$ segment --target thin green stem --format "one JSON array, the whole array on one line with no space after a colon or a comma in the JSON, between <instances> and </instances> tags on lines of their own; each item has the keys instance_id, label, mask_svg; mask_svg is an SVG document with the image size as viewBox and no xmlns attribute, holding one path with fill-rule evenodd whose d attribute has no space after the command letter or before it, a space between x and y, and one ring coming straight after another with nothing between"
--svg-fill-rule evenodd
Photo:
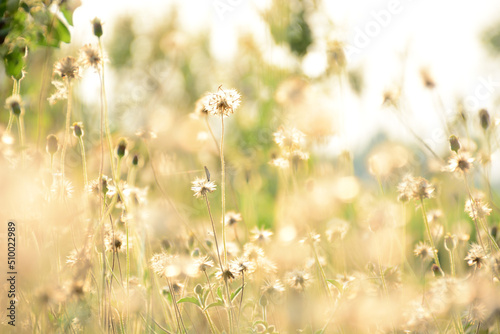
<instances>
[{"instance_id":1,"label":"thin green stem","mask_svg":"<svg viewBox=\"0 0 500 334\"><path fill-rule=\"evenodd\" d=\"M224 272L224 268L221 259L219 248L216 231L214 222L210 207L210 204L208 198L206 194L204 194L204 196L206 204L210 219L215 241L216 248L219 264L221 272Z\"/></svg>"},{"instance_id":2,"label":"thin green stem","mask_svg":"<svg viewBox=\"0 0 500 334\"><path fill-rule=\"evenodd\" d=\"M68 87L67 108L65 130L63 145L61 153L61 188L60 193L62 199L63 197L64 189L65 185L64 181L65 177L65 158L69 137L70 124L72 105L72 85L70 80L66 78L67 89Z\"/></svg>"},{"instance_id":3,"label":"thin green stem","mask_svg":"<svg viewBox=\"0 0 500 334\"><path fill-rule=\"evenodd\" d=\"M223 240L224 260L224 264L227 265L227 257L226 238L226 234L224 221L225 213L225 171L224 150L223 152L224 144L224 116L225 115L221 114L221 136L220 147L221 169L221 194L222 210L221 214L222 218L222 236Z\"/></svg>"},{"instance_id":4,"label":"thin green stem","mask_svg":"<svg viewBox=\"0 0 500 334\"><path fill-rule=\"evenodd\" d=\"M84 191L85 190L88 184L88 177L87 170L86 157L84 143L82 136L79 137L79 142L81 150L82 161L83 171L84 187Z\"/></svg>"},{"instance_id":5,"label":"thin green stem","mask_svg":"<svg viewBox=\"0 0 500 334\"><path fill-rule=\"evenodd\" d=\"M430 244L434 251L434 259L436 264L440 269L441 267L438 256L437 251L437 250L435 246L427 217L427 216L424 204L422 197L420 200L421 204L421 208L424 222L427 234Z\"/></svg>"},{"instance_id":6,"label":"thin green stem","mask_svg":"<svg viewBox=\"0 0 500 334\"><path fill-rule=\"evenodd\" d=\"M23 120L24 118L22 114L18 116L17 120L18 130L20 142L21 156L22 166L24 166L25 156L24 137L24 122Z\"/></svg>"}]
</instances>

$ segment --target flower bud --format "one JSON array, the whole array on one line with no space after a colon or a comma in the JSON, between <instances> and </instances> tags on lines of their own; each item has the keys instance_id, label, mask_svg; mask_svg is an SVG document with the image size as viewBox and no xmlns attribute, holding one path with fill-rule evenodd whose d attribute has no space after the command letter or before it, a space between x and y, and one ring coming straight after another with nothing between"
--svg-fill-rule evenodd
<instances>
[{"instance_id":1,"label":"flower bud","mask_svg":"<svg viewBox=\"0 0 500 334\"><path fill-rule=\"evenodd\" d=\"M140 155L137 153L133 155L132 161L132 165L136 167L139 165Z\"/></svg>"},{"instance_id":2,"label":"flower bud","mask_svg":"<svg viewBox=\"0 0 500 334\"><path fill-rule=\"evenodd\" d=\"M198 295L202 295L203 291L203 287L199 284L197 284L194 289L194 292Z\"/></svg>"},{"instance_id":3,"label":"flower bud","mask_svg":"<svg viewBox=\"0 0 500 334\"><path fill-rule=\"evenodd\" d=\"M444 276L444 272L442 270L437 264L433 264L431 268L432 271L435 277L440 277Z\"/></svg>"},{"instance_id":4,"label":"flower bud","mask_svg":"<svg viewBox=\"0 0 500 334\"><path fill-rule=\"evenodd\" d=\"M47 137L47 141L46 148L48 154L53 155L58 151L58 139L55 135L51 134Z\"/></svg>"},{"instance_id":5,"label":"flower bud","mask_svg":"<svg viewBox=\"0 0 500 334\"><path fill-rule=\"evenodd\" d=\"M487 110L485 109L481 109L479 112L480 123L482 128L486 131L489 127L490 125L490 116Z\"/></svg>"},{"instance_id":6,"label":"flower bud","mask_svg":"<svg viewBox=\"0 0 500 334\"><path fill-rule=\"evenodd\" d=\"M455 135L451 135L449 138L450 147L451 151L458 153L461 147L461 145L458 139Z\"/></svg>"},{"instance_id":7,"label":"flower bud","mask_svg":"<svg viewBox=\"0 0 500 334\"><path fill-rule=\"evenodd\" d=\"M82 137L84 134L83 123L81 122L74 122L72 126L73 131L73 135L78 138Z\"/></svg>"},{"instance_id":8,"label":"flower bud","mask_svg":"<svg viewBox=\"0 0 500 334\"><path fill-rule=\"evenodd\" d=\"M119 159L123 158L125 155L126 154L127 142L124 138L121 138L119 141L118 145L116 149L116 153Z\"/></svg>"},{"instance_id":9,"label":"flower bud","mask_svg":"<svg viewBox=\"0 0 500 334\"><path fill-rule=\"evenodd\" d=\"M444 238L444 245L446 250L448 251L452 251L456 248L458 241L458 239L456 235L452 235L448 233Z\"/></svg>"},{"instance_id":10,"label":"flower bud","mask_svg":"<svg viewBox=\"0 0 500 334\"><path fill-rule=\"evenodd\" d=\"M268 303L268 300L265 294L263 294L259 300L259 305L263 307L266 307Z\"/></svg>"},{"instance_id":11,"label":"flower bud","mask_svg":"<svg viewBox=\"0 0 500 334\"><path fill-rule=\"evenodd\" d=\"M102 23L100 19L96 17L91 22L93 26L93 33L96 37L100 38L103 34L102 25Z\"/></svg>"}]
</instances>

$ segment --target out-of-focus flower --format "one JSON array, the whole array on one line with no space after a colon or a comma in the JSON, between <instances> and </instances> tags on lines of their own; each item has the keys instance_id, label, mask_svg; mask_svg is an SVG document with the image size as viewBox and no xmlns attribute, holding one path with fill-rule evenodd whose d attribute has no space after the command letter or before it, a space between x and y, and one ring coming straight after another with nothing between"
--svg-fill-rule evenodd
<instances>
[{"instance_id":1,"label":"out-of-focus flower","mask_svg":"<svg viewBox=\"0 0 500 334\"><path fill-rule=\"evenodd\" d=\"M241 101L241 97L239 93L234 89L224 90L221 87L217 92L209 94L204 104L206 109L210 114L218 116L228 116L233 113L235 109L239 106Z\"/></svg>"},{"instance_id":2,"label":"out-of-focus flower","mask_svg":"<svg viewBox=\"0 0 500 334\"><path fill-rule=\"evenodd\" d=\"M476 265L479 270L482 266L482 265L486 263L486 260L488 257L483 248L483 247L478 244L473 243L470 248L466 257L465 258L465 259L470 267L471 266Z\"/></svg>"},{"instance_id":3,"label":"out-of-focus flower","mask_svg":"<svg viewBox=\"0 0 500 334\"><path fill-rule=\"evenodd\" d=\"M208 193L212 193L216 190L216 186L214 182L203 178L197 178L192 182L192 186L191 189L194 193L194 197L200 198L204 196Z\"/></svg>"}]
</instances>

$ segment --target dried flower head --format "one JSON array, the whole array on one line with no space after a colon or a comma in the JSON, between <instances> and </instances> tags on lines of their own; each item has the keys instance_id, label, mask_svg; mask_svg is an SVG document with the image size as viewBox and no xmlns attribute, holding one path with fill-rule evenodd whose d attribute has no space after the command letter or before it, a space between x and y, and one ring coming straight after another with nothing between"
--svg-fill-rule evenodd
<instances>
[{"instance_id":1,"label":"dried flower head","mask_svg":"<svg viewBox=\"0 0 500 334\"><path fill-rule=\"evenodd\" d=\"M410 175L406 175L398 186L398 190L399 194L398 199L400 201L405 202L411 199L420 200L433 197L435 189L433 185L428 182L425 178L419 177L414 177Z\"/></svg>"},{"instance_id":2,"label":"dried flower head","mask_svg":"<svg viewBox=\"0 0 500 334\"><path fill-rule=\"evenodd\" d=\"M470 248L466 257L465 258L465 259L470 267L471 266L476 265L479 270L482 266L482 265L486 263L486 260L488 257L483 248L483 247L478 244L473 243Z\"/></svg>"},{"instance_id":3,"label":"dried flower head","mask_svg":"<svg viewBox=\"0 0 500 334\"><path fill-rule=\"evenodd\" d=\"M448 165L446 166L445 170L451 172L456 172L467 173L472 167L473 161L474 163L474 158L472 158L468 152L464 152L456 153L454 151L451 157L448 161Z\"/></svg>"},{"instance_id":4,"label":"dried flower head","mask_svg":"<svg viewBox=\"0 0 500 334\"><path fill-rule=\"evenodd\" d=\"M219 269L216 273L216 278L221 280L228 281L232 281L235 277L238 274L232 269L234 268L227 267L222 269Z\"/></svg>"},{"instance_id":5,"label":"dried flower head","mask_svg":"<svg viewBox=\"0 0 500 334\"><path fill-rule=\"evenodd\" d=\"M92 67L98 71L100 67L104 60L98 48L93 46L89 44L87 44L80 49L79 61L83 68Z\"/></svg>"},{"instance_id":6,"label":"dried flower head","mask_svg":"<svg viewBox=\"0 0 500 334\"><path fill-rule=\"evenodd\" d=\"M246 257L239 257L230 262L230 266L232 267L232 271L238 274L249 274L253 273L256 269L256 265L253 261L249 261Z\"/></svg>"},{"instance_id":7,"label":"dried flower head","mask_svg":"<svg viewBox=\"0 0 500 334\"><path fill-rule=\"evenodd\" d=\"M205 107L208 112L213 115L220 116L228 116L233 113L235 109L239 106L241 99L240 95L235 89L223 90L220 86L218 91L214 93L210 93L207 98L205 102Z\"/></svg>"},{"instance_id":8,"label":"dried flower head","mask_svg":"<svg viewBox=\"0 0 500 334\"><path fill-rule=\"evenodd\" d=\"M482 199L478 198L473 198L475 199L470 199L466 201L465 208L465 212L467 212L472 219L482 219L490 215L490 214L492 210L486 203L484 203Z\"/></svg>"},{"instance_id":9,"label":"dried flower head","mask_svg":"<svg viewBox=\"0 0 500 334\"><path fill-rule=\"evenodd\" d=\"M277 280L268 280L264 281L264 284L262 288L264 294L272 295L280 293L284 291L285 290L284 286L279 279L275 279Z\"/></svg>"},{"instance_id":10,"label":"dried flower head","mask_svg":"<svg viewBox=\"0 0 500 334\"><path fill-rule=\"evenodd\" d=\"M423 242L419 242L415 247L414 252L415 256L419 257L423 260L427 260L433 258L436 252L436 249L435 249L429 245Z\"/></svg>"},{"instance_id":11,"label":"dried flower head","mask_svg":"<svg viewBox=\"0 0 500 334\"><path fill-rule=\"evenodd\" d=\"M160 253L157 253L153 255L150 261L150 265L152 269L156 274L160 276L164 276L165 275L165 271L168 265L172 263L172 259L174 258L170 255L164 252Z\"/></svg>"},{"instance_id":12,"label":"dried flower head","mask_svg":"<svg viewBox=\"0 0 500 334\"><path fill-rule=\"evenodd\" d=\"M237 213L233 211L230 211L226 213L225 218L225 225L228 226L232 226L242 221L242 218L241 213Z\"/></svg>"},{"instance_id":13,"label":"dried flower head","mask_svg":"<svg viewBox=\"0 0 500 334\"><path fill-rule=\"evenodd\" d=\"M21 96L16 94L11 96L6 99L5 104L5 108L11 112L14 116L19 116L24 113L23 102L21 98Z\"/></svg>"},{"instance_id":14,"label":"dried flower head","mask_svg":"<svg viewBox=\"0 0 500 334\"><path fill-rule=\"evenodd\" d=\"M52 81L52 83L55 87L56 88L56 92L51 95L47 100L49 101L49 104L54 105L57 101L67 99L68 95L68 90L67 86L64 82L56 80Z\"/></svg>"},{"instance_id":15,"label":"dried flower head","mask_svg":"<svg viewBox=\"0 0 500 334\"><path fill-rule=\"evenodd\" d=\"M197 266L198 271L203 272L204 272L210 268L213 267L214 263L208 256L205 256L200 258L195 261L195 265Z\"/></svg>"},{"instance_id":16,"label":"dried flower head","mask_svg":"<svg viewBox=\"0 0 500 334\"><path fill-rule=\"evenodd\" d=\"M207 93L196 101L195 106L193 113L194 117L205 117L209 115L209 111L206 106L208 104L210 95Z\"/></svg>"},{"instance_id":17,"label":"dried flower head","mask_svg":"<svg viewBox=\"0 0 500 334\"><path fill-rule=\"evenodd\" d=\"M192 185L191 189L194 193L194 197L200 198L206 196L207 193L211 193L215 191L216 190L216 186L214 182L203 178L196 178L192 183Z\"/></svg>"},{"instance_id":18,"label":"dried flower head","mask_svg":"<svg viewBox=\"0 0 500 334\"><path fill-rule=\"evenodd\" d=\"M302 270L294 270L296 271L289 272L286 276L288 285L292 288L301 291L305 289L310 282L311 278L309 274L306 272Z\"/></svg>"},{"instance_id":19,"label":"dried flower head","mask_svg":"<svg viewBox=\"0 0 500 334\"><path fill-rule=\"evenodd\" d=\"M113 252L122 252L127 249L127 240L126 236L123 232L117 231L108 231L104 240L105 241L105 245L106 251ZM128 245L128 248L130 248L130 245Z\"/></svg>"},{"instance_id":20,"label":"dried flower head","mask_svg":"<svg viewBox=\"0 0 500 334\"><path fill-rule=\"evenodd\" d=\"M251 236L252 241L258 242L261 243L266 243L270 241L273 234L274 233L270 231L263 228L259 228L255 227L251 232L252 232L252 238Z\"/></svg>"},{"instance_id":21,"label":"dried flower head","mask_svg":"<svg viewBox=\"0 0 500 334\"><path fill-rule=\"evenodd\" d=\"M80 76L80 68L78 63L76 59L70 56L69 56L59 60L59 61L55 63L54 69L54 73L58 75L62 78L66 78L69 80L74 79L78 79Z\"/></svg>"}]
</instances>

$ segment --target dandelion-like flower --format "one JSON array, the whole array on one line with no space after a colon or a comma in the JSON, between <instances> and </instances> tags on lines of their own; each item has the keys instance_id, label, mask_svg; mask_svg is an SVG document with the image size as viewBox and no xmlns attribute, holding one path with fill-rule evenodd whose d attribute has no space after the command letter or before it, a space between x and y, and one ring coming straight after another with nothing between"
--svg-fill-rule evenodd
<instances>
[{"instance_id":1,"label":"dandelion-like flower","mask_svg":"<svg viewBox=\"0 0 500 334\"><path fill-rule=\"evenodd\" d=\"M90 67L94 67L97 71L103 62L105 60L104 59L100 53L99 49L89 44L87 44L80 49L80 54L79 59L80 65L81 63L84 68Z\"/></svg>"},{"instance_id":2,"label":"dandelion-like flower","mask_svg":"<svg viewBox=\"0 0 500 334\"><path fill-rule=\"evenodd\" d=\"M290 272L286 275L287 279L287 284L292 288L298 290L304 290L306 286L310 283L311 278L309 274L306 272L302 270L298 270Z\"/></svg>"},{"instance_id":3,"label":"dandelion-like flower","mask_svg":"<svg viewBox=\"0 0 500 334\"><path fill-rule=\"evenodd\" d=\"M301 151L305 143L305 139L306 135L301 131L293 127L291 128L286 128L282 127L273 134L275 142L277 143L280 148L287 152Z\"/></svg>"},{"instance_id":4,"label":"dandelion-like flower","mask_svg":"<svg viewBox=\"0 0 500 334\"><path fill-rule=\"evenodd\" d=\"M166 253L162 252L163 253L158 253L153 255L150 261L150 265L152 269L156 274L160 276L164 276L165 272L165 270L169 264L171 264L173 257L170 255Z\"/></svg>"},{"instance_id":5,"label":"dandelion-like flower","mask_svg":"<svg viewBox=\"0 0 500 334\"><path fill-rule=\"evenodd\" d=\"M194 193L194 197L200 198L204 196L208 193L212 193L216 190L216 186L214 182L203 178L197 178L192 182L192 186L191 189Z\"/></svg>"},{"instance_id":6,"label":"dandelion-like flower","mask_svg":"<svg viewBox=\"0 0 500 334\"><path fill-rule=\"evenodd\" d=\"M210 268L214 266L214 262L207 256L199 258L195 262L195 264L198 270L198 271L205 272Z\"/></svg>"},{"instance_id":7,"label":"dandelion-like flower","mask_svg":"<svg viewBox=\"0 0 500 334\"><path fill-rule=\"evenodd\" d=\"M466 257L465 258L465 259L470 267L471 266L476 265L479 270L482 266L482 265L486 263L487 255L484 250L483 247L478 244L473 243L470 248Z\"/></svg>"},{"instance_id":8,"label":"dandelion-like flower","mask_svg":"<svg viewBox=\"0 0 500 334\"><path fill-rule=\"evenodd\" d=\"M253 261L249 261L248 259L244 257L240 257L232 261L231 262L230 264L232 268L232 271L238 274L250 274L254 272L256 268L256 267L255 263Z\"/></svg>"},{"instance_id":9,"label":"dandelion-like flower","mask_svg":"<svg viewBox=\"0 0 500 334\"><path fill-rule=\"evenodd\" d=\"M127 249L128 248L127 244L126 235L123 233L119 231L109 231L106 236L104 242L105 240L105 245L106 251L113 252L119 252Z\"/></svg>"},{"instance_id":10,"label":"dandelion-like flower","mask_svg":"<svg viewBox=\"0 0 500 334\"><path fill-rule=\"evenodd\" d=\"M276 279L277 280L266 280L262 288L263 293L270 295L272 295L280 293L284 291L285 290L284 286L280 280Z\"/></svg>"},{"instance_id":11,"label":"dandelion-like flower","mask_svg":"<svg viewBox=\"0 0 500 334\"><path fill-rule=\"evenodd\" d=\"M474 163L474 158L472 158L468 152L463 152L457 153L453 152L452 157L448 160L448 164L445 169L446 171L453 172L458 172L467 173L472 167L473 161Z\"/></svg>"},{"instance_id":12,"label":"dandelion-like flower","mask_svg":"<svg viewBox=\"0 0 500 334\"><path fill-rule=\"evenodd\" d=\"M200 98L196 101L195 106L193 113L194 116L199 117L204 117L208 116L209 112L206 106L208 104L210 95L206 94Z\"/></svg>"},{"instance_id":13,"label":"dandelion-like flower","mask_svg":"<svg viewBox=\"0 0 500 334\"><path fill-rule=\"evenodd\" d=\"M483 203L482 199L481 199L475 198L477 199L470 199L466 202L465 207L465 212L467 212L472 219L481 219L487 217L485 216L489 216L492 210L486 203Z\"/></svg>"},{"instance_id":14,"label":"dandelion-like flower","mask_svg":"<svg viewBox=\"0 0 500 334\"><path fill-rule=\"evenodd\" d=\"M230 226L232 226L242 221L242 217L241 213L237 213L233 211L230 211L226 213L225 218L225 225Z\"/></svg>"},{"instance_id":15,"label":"dandelion-like flower","mask_svg":"<svg viewBox=\"0 0 500 334\"><path fill-rule=\"evenodd\" d=\"M421 258L423 260L431 259L435 256L436 250L432 247L423 242L420 242L415 246L414 251L414 255Z\"/></svg>"},{"instance_id":16,"label":"dandelion-like flower","mask_svg":"<svg viewBox=\"0 0 500 334\"><path fill-rule=\"evenodd\" d=\"M271 236L273 235L273 232L270 231L263 228L259 228L255 227L251 232L252 234L252 238L251 236L252 241L258 242L261 243L267 243L271 240Z\"/></svg>"},{"instance_id":17,"label":"dandelion-like flower","mask_svg":"<svg viewBox=\"0 0 500 334\"><path fill-rule=\"evenodd\" d=\"M80 76L80 68L78 62L74 57L69 56L59 60L55 65L54 68L54 73L59 75L62 78L68 78L68 80L74 79L78 79Z\"/></svg>"},{"instance_id":18,"label":"dandelion-like flower","mask_svg":"<svg viewBox=\"0 0 500 334\"><path fill-rule=\"evenodd\" d=\"M406 175L403 179L401 183L397 186L399 194L398 201L405 202L411 199L418 200L429 198L433 197L435 189L433 185L428 182L425 178L419 177L414 177L410 175Z\"/></svg>"},{"instance_id":19,"label":"dandelion-like flower","mask_svg":"<svg viewBox=\"0 0 500 334\"><path fill-rule=\"evenodd\" d=\"M219 269L216 273L216 278L221 280L228 281L232 281L235 277L237 273L231 268L229 267L225 267L227 268Z\"/></svg>"},{"instance_id":20,"label":"dandelion-like flower","mask_svg":"<svg viewBox=\"0 0 500 334\"><path fill-rule=\"evenodd\" d=\"M205 103L205 107L208 112L213 115L220 116L228 116L234 112L234 111L239 105L241 101L241 97L239 93L234 89L224 90L220 88L217 92L209 94Z\"/></svg>"},{"instance_id":21,"label":"dandelion-like flower","mask_svg":"<svg viewBox=\"0 0 500 334\"><path fill-rule=\"evenodd\" d=\"M54 105L57 101L67 99L68 95L68 90L66 84L61 81L55 80L51 82L55 87L56 88L56 92L51 95L47 100L48 100L50 105Z\"/></svg>"}]
</instances>

